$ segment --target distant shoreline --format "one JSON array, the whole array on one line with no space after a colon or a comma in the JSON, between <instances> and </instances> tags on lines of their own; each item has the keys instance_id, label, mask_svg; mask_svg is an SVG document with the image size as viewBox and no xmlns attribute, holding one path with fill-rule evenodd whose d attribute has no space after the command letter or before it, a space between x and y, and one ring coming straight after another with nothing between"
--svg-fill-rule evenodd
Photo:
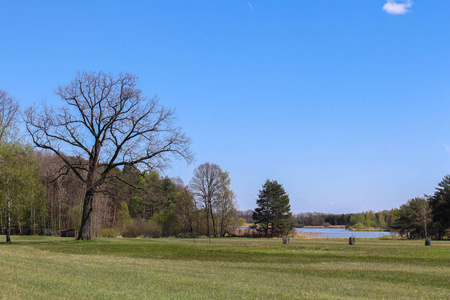
<instances>
[{"instance_id":1,"label":"distant shoreline","mask_svg":"<svg viewBox=\"0 0 450 300\"><path fill-rule=\"evenodd\" d=\"M331 225L327 227L323 226L305 226L301 228L346 228L346 226L344 225Z\"/></svg>"}]
</instances>

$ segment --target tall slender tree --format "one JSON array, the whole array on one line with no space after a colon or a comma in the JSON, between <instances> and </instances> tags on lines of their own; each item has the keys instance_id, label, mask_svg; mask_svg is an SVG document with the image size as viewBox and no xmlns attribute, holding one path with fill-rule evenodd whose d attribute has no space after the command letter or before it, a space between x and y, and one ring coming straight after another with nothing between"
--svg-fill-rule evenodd
<instances>
[{"instance_id":1,"label":"tall slender tree","mask_svg":"<svg viewBox=\"0 0 450 300\"><path fill-rule=\"evenodd\" d=\"M234 193L230 188L230 180L228 172L221 172L221 180L222 184L220 190L218 191L214 205L215 212L217 221L218 233L221 237L225 236L225 235L230 228L234 227L238 224L238 220L236 206L235 197Z\"/></svg>"},{"instance_id":2,"label":"tall slender tree","mask_svg":"<svg viewBox=\"0 0 450 300\"><path fill-rule=\"evenodd\" d=\"M72 172L83 182L85 189L81 225L77 239L90 239L91 214L94 196L106 180L110 179L114 169L129 165L147 169L163 168L174 157L189 161L193 158L189 148L190 141L179 128L174 126L174 112L160 105L157 98L146 98L136 86L137 76L126 73L115 76L101 72L82 72L68 85L59 87L56 93L66 105L58 109L43 105L42 109L31 107L25 111L27 129L37 147L50 150L63 160L68 170ZM64 152L69 152L79 157L77 161L68 159Z\"/></svg>"}]
</instances>

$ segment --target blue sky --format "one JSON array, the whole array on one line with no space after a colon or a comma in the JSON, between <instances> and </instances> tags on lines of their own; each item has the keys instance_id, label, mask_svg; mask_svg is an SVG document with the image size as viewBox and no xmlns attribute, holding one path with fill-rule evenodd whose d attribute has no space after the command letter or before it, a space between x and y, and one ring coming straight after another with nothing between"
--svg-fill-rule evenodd
<instances>
[{"instance_id":1,"label":"blue sky","mask_svg":"<svg viewBox=\"0 0 450 300\"><path fill-rule=\"evenodd\" d=\"M181 177L188 184L195 166L205 162L216 163L229 172L240 209L254 209L258 191L266 179L276 179L289 192L293 212L315 211L341 213L395 208L413 197L432 194L437 184L450 170L450 0L420 1L348 0L313 1L6 1L0 0L0 88L19 99L23 108L43 100L56 106L61 104L53 93L58 86L66 84L80 71L130 72L140 76L140 87L147 96L159 95L162 104L176 109L178 123L192 140L192 149L196 154L196 162L191 165L176 161L164 174Z\"/></svg>"}]
</instances>

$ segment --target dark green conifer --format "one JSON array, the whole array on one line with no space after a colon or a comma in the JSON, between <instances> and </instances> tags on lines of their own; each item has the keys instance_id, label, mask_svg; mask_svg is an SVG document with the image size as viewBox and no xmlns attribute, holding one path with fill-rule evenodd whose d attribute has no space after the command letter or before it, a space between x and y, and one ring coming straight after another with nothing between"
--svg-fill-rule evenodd
<instances>
[{"instance_id":1,"label":"dark green conifer","mask_svg":"<svg viewBox=\"0 0 450 300\"><path fill-rule=\"evenodd\" d=\"M290 219L292 214L291 210L289 197L286 193L282 185L275 181L266 180L261 191L260 189L257 201L258 206L253 213L253 221L265 232L265 237L284 236L288 234L292 229L294 225Z\"/></svg>"}]
</instances>

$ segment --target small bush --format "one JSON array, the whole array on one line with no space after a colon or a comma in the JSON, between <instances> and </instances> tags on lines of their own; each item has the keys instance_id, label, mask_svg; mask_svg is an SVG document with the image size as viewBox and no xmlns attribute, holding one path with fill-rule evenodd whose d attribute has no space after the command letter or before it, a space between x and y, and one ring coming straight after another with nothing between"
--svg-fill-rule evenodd
<instances>
[{"instance_id":1,"label":"small bush","mask_svg":"<svg viewBox=\"0 0 450 300\"><path fill-rule=\"evenodd\" d=\"M117 235L116 231L112 228L105 228L100 231L100 236L103 237L116 237Z\"/></svg>"},{"instance_id":2,"label":"small bush","mask_svg":"<svg viewBox=\"0 0 450 300\"><path fill-rule=\"evenodd\" d=\"M365 225L362 223L356 223L353 227L357 230L361 230L365 228Z\"/></svg>"},{"instance_id":3,"label":"small bush","mask_svg":"<svg viewBox=\"0 0 450 300\"><path fill-rule=\"evenodd\" d=\"M264 237L264 232L255 229L247 228L244 229L241 228L237 229L228 231L230 236L243 237L253 238L260 237Z\"/></svg>"},{"instance_id":4,"label":"small bush","mask_svg":"<svg viewBox=\"0 0 450 300\"><path fill-rule=\"evenodd\" d=\"M450 239L450 229L446 229L444 238L442 239L448 239L446 240Z\"/></svg>"},{"instance_id":5,"label":"small bush","mask_svg":"<svg viewBox=\"0 0 450 300\"><path fill-rule=\"evenodd\" d=\"M130 238L142 237L159 238L162 234L162 230L161 226L155 223L154 221L150 220L147 221L143 219L139 219L137 220L131 220L126 223L122 232L122 237L132 237Z\"/></svg>"}]
</instances>

